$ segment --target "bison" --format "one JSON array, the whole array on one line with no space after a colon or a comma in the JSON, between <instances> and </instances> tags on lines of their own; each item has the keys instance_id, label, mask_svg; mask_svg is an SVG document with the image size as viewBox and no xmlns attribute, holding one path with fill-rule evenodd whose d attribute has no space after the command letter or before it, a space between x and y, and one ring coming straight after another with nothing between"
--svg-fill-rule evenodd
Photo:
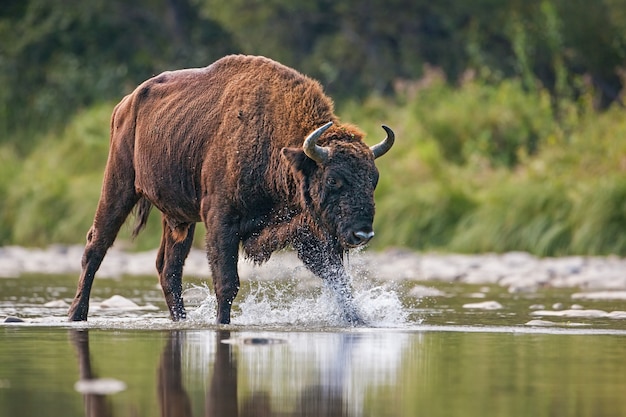
<instances>
[{"instance_id":1,"label":"bison","mask_svg":"<svg viewBox=\"0 0 626 417\"><path fill-rule=\"evenodd\" d=\"M342 261L347 250L366 244L373 236L374 192L379 176L374 160L387 152L394 143L394 132L385 125L386 139L371 148L363 142L363 133L356 127L341 123L334 114L333 103L317 81L265 57L233 55L223 58L206 67L165 72L146 81L122 99L113 111L110 128L110 148L100 196L92 226L88 232L76 294L68 314L70 321L87 320L90 292L95 274L127 217L135 209L137 218L133 237L145 226L151 207L155 206L162 214L162 237L156 261L156 268L171 318L175 321L187 318L181 294L183 266L192 244L196 222L203 222L206 228L206 250L217 300L217 324L230 323L231 305L240 287L237 266L240 249L257 264L267 261L274 251L291 247L308 269L333 287L342 305L344 318L352 323L361 323L362 319L353 302L348 275Z\"/></svg>"}]
</instances>

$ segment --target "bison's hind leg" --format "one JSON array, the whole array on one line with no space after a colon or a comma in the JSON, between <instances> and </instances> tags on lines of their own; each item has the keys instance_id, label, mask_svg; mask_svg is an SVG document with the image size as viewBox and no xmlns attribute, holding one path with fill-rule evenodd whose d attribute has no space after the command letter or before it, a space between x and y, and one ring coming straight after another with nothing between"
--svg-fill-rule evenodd
<instances>
[{"instance_id":1,"label":"bison's hind leg","mask_svg":"<svg viewBox=\"0 0 626 417\"><path fill-rule=\"evenodd\" d=\"M132 185L125 187L123 183L114 183L105 179L105 183L92 226L87 234L87 241L81 262L82 268L81 274L78 282L76 294L68 313L69 321L82 321L87 320L90 294L95 275L100 266L107 251L112 245L121 227L137 202L139 198Z\"/></svg>"},{"instance_id":2,"label":"bison's hind leg","mask_svg":"<svg viewBox=\"0 0 626 417\"><path fill-rule=\"evenodd\" d=\"M141 197L135 186L134 148L135 132L135 119L133 110L129 107L132 103L132 96L128 96L115 107L111 121L111 134L109 154L103 180L102 189L93 224L88 234L87 242L82 259L82 269L75 297L68 314L70 320L77 321L87 319L90 293L94 278L108 249L113 243L121 227L130 213Z\"/></svg>"},{"instance_id":3,"label":"bison's hind leg","mask_svg":"<svg viewBox=\"0 0 626 417\"><path fill-rule=\"evenodd\" d=\"M176 321L187 318L182 297L182 277L184 262L190 251L193 240L195 228L195 223L179 225L174 229L171 228L165 215L163 215L163 231L160 248L157 257L156 265L161 285L170 314L172 320Z\"/></svg>"}]
</instances>

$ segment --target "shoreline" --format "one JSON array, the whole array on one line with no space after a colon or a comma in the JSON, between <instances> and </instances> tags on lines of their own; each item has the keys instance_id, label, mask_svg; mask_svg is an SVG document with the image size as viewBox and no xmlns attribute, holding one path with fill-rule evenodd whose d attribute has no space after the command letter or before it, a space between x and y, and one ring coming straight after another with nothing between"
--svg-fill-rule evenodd
<instances>
[{"instance_id":1,"label":"shoreline","mask_svg":"<svg viewBox=\"0 0 626 417\"><path fill-rule=\"evenodd\" d=\"M615 256L599 257L573 256L554 258L539 258L524 252L512 252L501 254L479 254L475 255L423 253L400 249L390 249L380 252L362 250L349 255L347 265L353 276L364 276L376 279L393 281L404 280L419 282L435 281L474 284L492 284L506 287L510 293L537 291L542 288L577 288L582 290L605 291L626 290L626 260ZM0 247L0 278L15 278L27 274L79 274L83 245L53 245L46 248L28 248L16 246ZM238 268L242 280L267 280L287 278L298 279L315 279L292 251L282 251L274 254L266 264L258 266L240 256ZM140 252L127 252L113 247L108 252L97 275L102 278L114 278L126 275L156 275L155 261L157 249ZM186 261L184 275L210 279L210 272L204 251L193 247Z\"/></svg>"}]
</instances>

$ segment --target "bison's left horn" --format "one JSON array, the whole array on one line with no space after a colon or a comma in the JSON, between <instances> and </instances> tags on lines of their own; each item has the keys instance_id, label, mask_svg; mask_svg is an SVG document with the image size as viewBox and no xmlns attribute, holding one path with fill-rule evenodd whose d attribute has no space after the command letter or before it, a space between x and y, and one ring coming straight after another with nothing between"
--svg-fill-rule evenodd
<instances>
[{"instance_id":1,"label":"bison's left horn","mask_svg":"<svg viewBox=\"0 0 626 417\"><path fill-rule=\"evenodd\" d=\"M371 147L370 148L373 153L375 158L377 158L383 155L388 152L393 145L395 140L395 135L393 131L386 125L382 125L382 128L387 132L387 136L382 142Z\"/></svg>"},{"instance_id":2,"label":"bison's left horn","mask_svg":"<svg viewBox=\"0 0 626 417\"><path fill-rule=\"evenodd\" d=\"M313 160L320 164L324 163L328 160L329 150L328 148L317 145L317 141L322 134L331 126L332 126L333 122L328 122L328 123L320 127L311 133L305 140L303 145L303 149L306 155Z\"/></svg>"}]
</instances>

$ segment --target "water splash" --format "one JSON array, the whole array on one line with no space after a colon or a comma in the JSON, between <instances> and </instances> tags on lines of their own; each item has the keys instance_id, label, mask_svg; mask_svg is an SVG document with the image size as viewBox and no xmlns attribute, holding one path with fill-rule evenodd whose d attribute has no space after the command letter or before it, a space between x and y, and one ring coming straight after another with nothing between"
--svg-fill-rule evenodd
<instances>
[{"instance_id":1,"label":"water splash","mask_svg":"<svg viewBox=\"0 0 626 417\"><path fill-rule=\"evenodd\" d=\"M248 289L237 298L233 306L232 325L286 327L298 326L314 328L335 327L349 327L342 314L342 308L339 304L335 295L330 288L299 289L296 283L285 281L276 281L266 282L250 281ZM370 327L401 327L407 324L409 314L403 305L397 291L390 285L368 286L361 282L353 292L355 306ZM215 322L217 305L214 293L206 287L200 287L208 296L188 315L191 320L209 323Z\"/></svg>"},{"instance_id":2,"label":"water splash","mask_svg":"<svg viewBox=\"0 0 626 417\"><path fill-rule=\"evenodd\" d=\"M341 328L352 327L346 318L346 312L350 310L351 298L340 295L344 287L333 288L332 284L324 285L321 279L314 277L306 278L301 274L302 266L288 262L284 259L276 259L270 270L266 270L255 278L242 280L242 287L238 296L234 301L231 319L232 325L282 327L329 328ZM363 261L362 251L358 249L351 252L346 261L346 271L352 279L350 284L354 307L369 327L385 327L400 328L416 322L409 323L409 309L403 304L398 284L388 281L381 281L374 278ZM190 319L203 323L214 324L217 306L213 290L206 286L190 288L186 291L196 294L197 308L189 314Z\"/></svg>"},{"instance_id":3,"label":"water splash","mask_svg":"<svg viewBox=\"0 0 626 417\"><path fill-rule=\"evenodd\" d=\"M375 327L401 327L409 323L409 312L403 304L397 291L392 286L384 285L355 291L355 300L366 321Z\"/></svg>"}]
</instances>

